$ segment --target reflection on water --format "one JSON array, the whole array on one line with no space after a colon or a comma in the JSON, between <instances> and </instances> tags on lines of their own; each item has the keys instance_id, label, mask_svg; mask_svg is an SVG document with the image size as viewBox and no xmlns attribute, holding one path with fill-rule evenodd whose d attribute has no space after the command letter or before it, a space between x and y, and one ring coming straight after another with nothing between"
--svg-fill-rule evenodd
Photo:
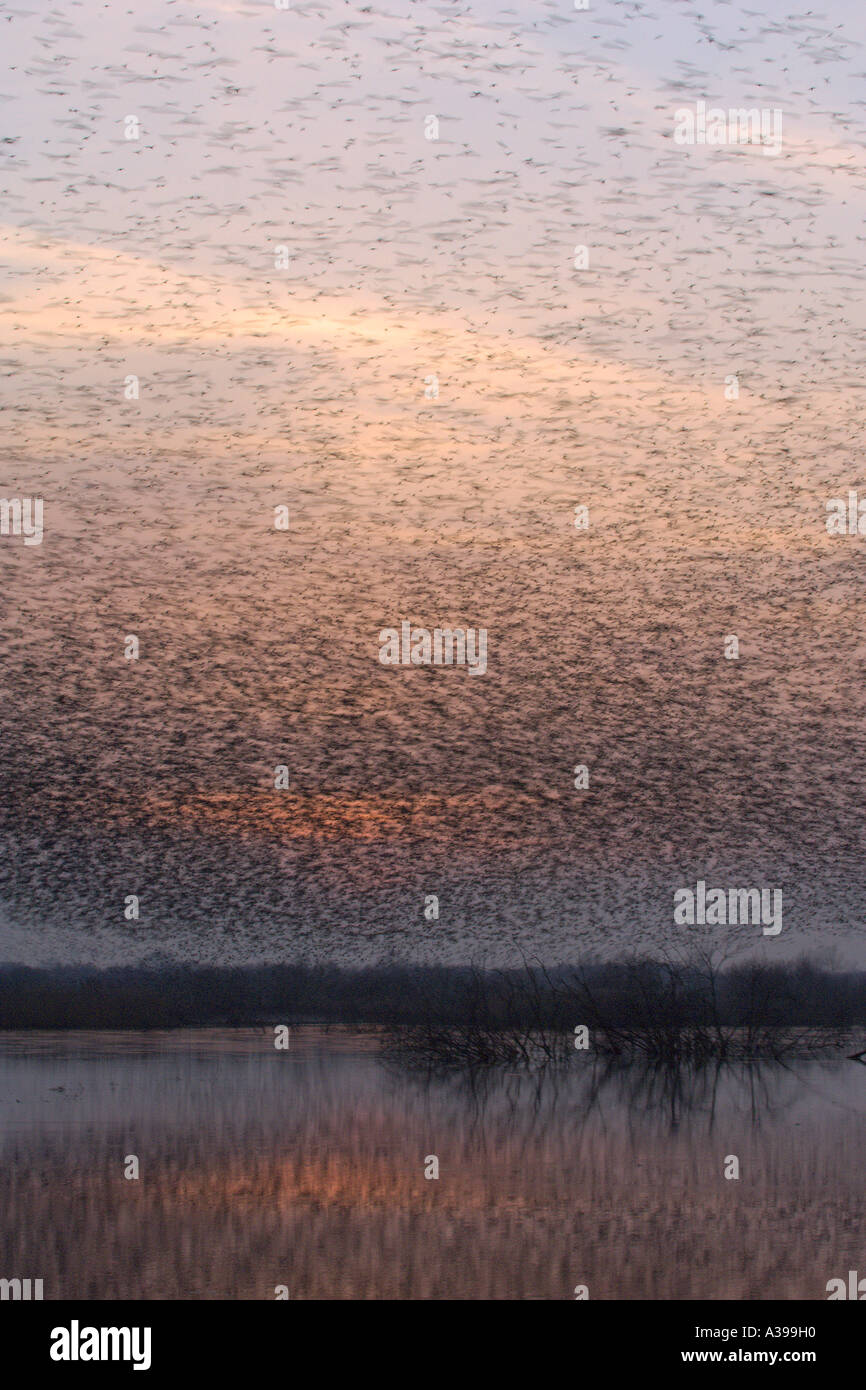
<instances>
[{"instance_id":1,"label":"reflection on water","mask_svg":"<svg viewBox=\"0 0 866 1390\"><path fill-rule=\"evenodd\" d=\"M866 1156L866 1069L849 1062L817 1062L663 1076L628 1067L612 1071L583 1054L567 1070L541 1078L496 1071L482 1078L424 1076L386 1060L374 1035L297 1029L288 1053L274 1051L272 1032L251 1030L150 1034L5 1035L0 1042L0 1276L43 1277L46 1298L271 1298L280 1283L296 1298L571 1298L576 1284L588 1284L591 1298L750 1299L826 1298L826 1280L865 1265L861 1204ZM140 1160L140 1180L124 1179L124 1158L134 1153ZM439 1181L424 1179L425 1157L439 1156ZM724 1179L726 1156L739 1157L740 1180Z\"/></svg>"}]
</instances>

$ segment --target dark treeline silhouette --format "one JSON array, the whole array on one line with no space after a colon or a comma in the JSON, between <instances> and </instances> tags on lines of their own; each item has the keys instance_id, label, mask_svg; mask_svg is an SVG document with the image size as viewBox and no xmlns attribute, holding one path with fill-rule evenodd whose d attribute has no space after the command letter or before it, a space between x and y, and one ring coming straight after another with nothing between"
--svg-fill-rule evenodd
<instances>
[{"instance_id":1,"label":"dark treeline silhouette","mask_svg":"<svg viewBox=\"0 0 866 1390\"><path fill-rule=\"evenodd\" d=\"M415 1028L425 1032L429 1042L459 1035L464 1046L473 1038L480 1056L491 1048L520 1056L521 1042L531 1034L571 1039L577 1025L586 1025L593 1033L593 1047L612 1052L668 1053L681 1047L726 1054L732 1038L748 1037L751 1051L771 1051L788 1030L848 1030L866 1027L866 973L825 969L805 959L787 964L738 963L721 968L707 958L686 963L643 959L547 968L528 964L511 970L399 965L353 968L330 965L284 964L230 968L161 963L99 969L75 967L32 968L14 964L0 965L0 1029L145 1029L196 1026L235 1026L306 1022Z\"/></svg>"}]
</instances>

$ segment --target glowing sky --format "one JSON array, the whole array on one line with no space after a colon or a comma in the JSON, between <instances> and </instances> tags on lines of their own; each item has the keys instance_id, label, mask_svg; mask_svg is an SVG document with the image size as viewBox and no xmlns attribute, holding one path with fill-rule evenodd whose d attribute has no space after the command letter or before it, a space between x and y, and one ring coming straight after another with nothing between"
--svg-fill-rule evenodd
<instances>
[{"instance_id":1,"label":"glowing sky","mask_svg":"<svg viewBox=\"0 0 866 1390\"><path fill-rule=\"evenodd\" d=\"M212 961L280 955L510 960L519 947L551 959L670 940L672 889L698 878L785 889L785 950L838 942L862 961L863 538L826 535L825 500L866 484L863 465L864 17L855 2L820 10L669 3L415 4L142 3L128 8L82 0L55 11L21 2L4 20L3 386L6 496L44 496L47 535L39 548L3 537L3 955L113 959L159 950ZM488 627L489 672L382 670L375 636L401 621ZM783 153L675 145L674 111L697 102L783 110ZM142 894L142 924L123 922L123 897ZM421 916L425 892L443 903L435 931ZM590 793L572 789L574 764L591 767ZM141 637L141 661L123 661L125 634ZM276 763L292 772L286 798L272 789ZM726 633L740 635L740 662L723 660ZM590 531L574 530L574 505L590 507ZM275 505L289 505L290 531L274 531ZM575 246L588 247L589 268L574 269Z\"/></svg>"}]
</instances>

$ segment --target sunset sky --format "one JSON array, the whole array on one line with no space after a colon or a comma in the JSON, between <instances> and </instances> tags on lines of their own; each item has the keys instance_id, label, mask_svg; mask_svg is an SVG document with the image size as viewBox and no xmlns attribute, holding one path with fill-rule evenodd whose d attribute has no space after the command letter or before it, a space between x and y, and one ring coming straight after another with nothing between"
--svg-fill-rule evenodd
<instances>
[{"instance_id":1,"label":"sunset sky","mask_svg":"<svg viewBox=\"0 0 866 1390\"><path fill-rule=\"evenodd\" d=\"M550 962L673 943L672 892L697 880L784 890L785 930L763 952L838 950L863 966L864 537L826 534L826 501L866 487L863 447L866 20L854 0L820 11L670 3L414 4L141 3L125 8L82 0L56 12L22 2L2 25L8 65L2 86L5 461L1 496L45 498L43 545L3 536L0 958L109 961L160 953L210 962L283 958L513 961L521 949ZM382 668L377 633L402 622L488 629L488 671ZM674 111L697 103L782 110L783 152L675 145ZM123 921L128 893L141 895L141 922ZM440 922L424 922L424 896L440 896ZM140 660L124 661L125 635L140 637ZM589 765L590 790L574 790L573 768ZM725 635L739 635L740 660L724 659ZM274 790L275 765L289 767L290 790ZM589 530L574 529L574 506L589 507ZM279 504L290 507L289 531L273 527Z\"/></svg>"}]
</instances>

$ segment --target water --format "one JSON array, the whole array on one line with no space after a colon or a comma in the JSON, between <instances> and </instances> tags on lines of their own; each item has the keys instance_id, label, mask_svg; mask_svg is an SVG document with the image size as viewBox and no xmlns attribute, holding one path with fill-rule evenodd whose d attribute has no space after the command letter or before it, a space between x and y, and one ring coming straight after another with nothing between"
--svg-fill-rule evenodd
<instances>
[{"instance_id":1,"label":"water","mask_svg":"<svg viewBox=\"0 0 866 1390\"><path fill-rule=\"evenodd\" d=\"M280 1284L293 1299L568 1299L584 1283L592 1299L824 1299L828 1279L866 1268L861 1207L866 1159L866 1069L846 1061L734 1068L666 1081L630 1066L612 1074L589 1056L544 1079L499 1070L483 1078L429 1076L390 1058L376 1034L293 1028L289 1052L276 1052L269 1030L209 1030L155 1034L6 1034L0 1041L0 1274L44 1279L45 1298L273 1299ZM140 1159L140 1179L124 1179L124 1160L133 1153ZM424 1179L425 1160L438 1156L440 1179ZM739 1158L739 1180L723 1177L729 1155Z\"/></svg>"}]
</instances>

